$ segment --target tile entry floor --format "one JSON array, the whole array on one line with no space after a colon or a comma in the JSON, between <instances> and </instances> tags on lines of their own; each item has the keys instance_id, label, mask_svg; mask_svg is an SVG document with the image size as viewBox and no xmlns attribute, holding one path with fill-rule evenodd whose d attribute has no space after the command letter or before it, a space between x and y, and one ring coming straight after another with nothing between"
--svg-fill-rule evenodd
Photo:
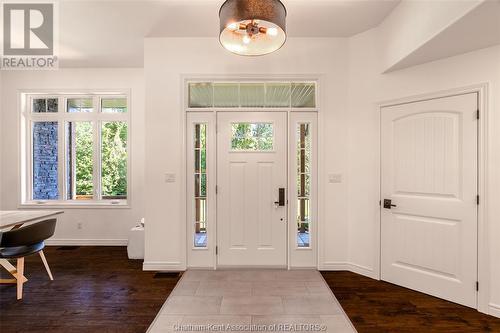
<instances>
[{"instance_id":1,"label":"tile entry floor","mask_svg":"<svg viewBox=\"0 0 500 333\"><path fill-rule=\"evenodd\" d=\"M185 273L165 303L147 332L154 333L171 332L228 331L321 332L356 332L340 305L319 272L312 270L219 270L215 271L191 270Z\"/></svg>"}]
</instances>

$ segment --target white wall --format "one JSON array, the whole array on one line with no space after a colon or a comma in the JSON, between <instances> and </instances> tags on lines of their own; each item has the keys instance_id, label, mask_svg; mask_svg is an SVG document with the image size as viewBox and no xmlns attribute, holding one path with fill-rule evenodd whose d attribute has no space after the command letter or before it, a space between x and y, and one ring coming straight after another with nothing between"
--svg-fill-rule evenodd
<instances>
[{"instance_id":1,"label":"white wall","mask_svg":"<svg viewBox=\"0 0 500 333\"><path fill-rule=\"evenodd\" d=\"M407 56L412 53L445 29L454 23L483 2L484 0L449 1L445 0L403 0L380 25L378 29L381 37L380 41L383 46L381 67L384 71L396 65Z\"/></svg>"},{"instance_id":2,"label":"white wall","mask_svg":"<svg viewBox=\"0 0 500 333\"><path fill-rule=\"evenodd\" d=\"M145 41L146 119L146 175L145 210L147 224L145 269L183 269L186 264L185 220L184 193L185 185L180 178L183 164L183 130L182 126L181 75L186 74L205 74L228 75L242 74L260 75L323 74L321 109L323 116L320 131L324 132L323 158L319 180L326 202L321 203L324 228L322 232L323 251L319 255L322 265L337 266L347 261L347 183L326 185L326 173L348 173L346 146L342 144L347 136L346 109L347 85L347 39L290 39L284 48L269 56L248 58L233 55L224 50L215 38L152 38ZM176 173L177 183L164 183L164 173Z\"/></svg>"},{"instance_id":3,"label":"white wall","mask_svg":"<svg viewBox=\"0 0 500 333\"><path fill-rule=\"evenodd\" d=\"M378 130L379 114L376 106L379 102L427 93L430 93L484 83L489 83L489 126L488 201L489 245L491 270L489 276L491 283L489 301L491 305L489 311L500 316L500 241L500 208L497 203L500 197L500 115L497 111L500 107L500 46L485 49L387 74L380 74L380 69L384 59L378 40L379 36L375 29L350 39L349 100L349 164L350 168L348 197L349 209L349 260L352 264L362 266L373 272L374 278L378 274L377 259L379 248L375 241L379 231L379 209L378 205L379 171L379 135Z\"/></svg>"},{"instance_id":4,"label":"white wall","mask_svg":"<svg viewBox=\"0 0 500 333\"><path fill-rule=\"evenodd\" d=\"M0 206L0 210L3 210L3 201L2 199L3 195L3 191L1 189L3 189L2 176L4 165L5 163L3 157L3 146L4 142L3 135L3 126L2 128L4 114L3 116L3 108L4 100L1 93L3 88L3 80L4 72L0 70Z\"/></svg>"},{"instance_id":5,"label":"white wall","mask_svg":"<svg viewBox=\"0 0 500 333\"><path fill-rule=\"evenodd\" d=\"M62 69L55 71L2 71L2 82L0 98L2 107L1 114L1 182L1 208L5 210L13 210L18 208L19 189L17 183L20 178L19 165L19 148L17 144L20 138L19 130L20 112L18 108L18 92L25 90L45 90L66 91L70 90L107 89L112 91L118 89L131 89L131 128L132 140L131 144L132 182L131 186L132 196L131 209L65 209L65 213L59 217L55 235L50 243L54 244L113 245L126 244L127 232L143 215L144 207L143 203L144 195L144 78L142 69ZM77 228L78 223L82 223L82 230Z\"/></svg>"}]
</instances>

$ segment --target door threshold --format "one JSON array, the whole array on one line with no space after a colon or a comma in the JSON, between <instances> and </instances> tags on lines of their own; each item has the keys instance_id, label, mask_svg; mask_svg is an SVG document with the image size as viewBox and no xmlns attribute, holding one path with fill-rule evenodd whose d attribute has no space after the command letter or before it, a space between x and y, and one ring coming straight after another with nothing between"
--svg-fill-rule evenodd
<instances>
[{"instance_id":1,"label":"door threshold","mask_svg":"<svg viewBox=\"0 0 500 333\"><path fill-rule=\"evenodd\" d=\"M289 266L285 265L217 265L216 270L243 270L247 269L248 270L252 269L267 270L277 270L275 269L283 270L287 270Z\"/></svg>"}]
</instances>

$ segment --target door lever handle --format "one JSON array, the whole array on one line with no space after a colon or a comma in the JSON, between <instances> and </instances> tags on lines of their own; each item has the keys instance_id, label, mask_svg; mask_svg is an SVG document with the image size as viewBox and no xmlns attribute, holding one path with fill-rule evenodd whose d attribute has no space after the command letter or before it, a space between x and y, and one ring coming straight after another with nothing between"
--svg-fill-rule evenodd
<instances>
[{"instance_id":1,"label":"door lever handle","mask_svg":"<svg viewBox=\"0 0 500 333\"><path fill-rule=\"evenodd\" d=\"M285 188L279 188L279 196L278 201L275 201L274 204L278 207L284 207L285 205Z\"/></svg>"},{"instance_id":2,"label":"door lever handle","mask_svg":"<svg viewBox=\"0 0 500 333\"><path fill-rule=\"evenodd\" d=\"M383 206L386 209L391 209L393 207L397 207L397 205L393 204L392 205L392 200L390 199L384 199Z\"/></svg>"}]
</instances>

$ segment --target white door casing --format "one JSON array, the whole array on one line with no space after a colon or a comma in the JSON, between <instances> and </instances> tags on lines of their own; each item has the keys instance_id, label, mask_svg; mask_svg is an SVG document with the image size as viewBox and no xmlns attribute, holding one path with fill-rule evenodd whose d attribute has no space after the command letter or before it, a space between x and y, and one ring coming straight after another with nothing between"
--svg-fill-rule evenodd
<instances>
[{"instance_id":1,"label":"white door casing","mask_svg":"<svg viewBox=\"0 0 500 333\"><path fill-rule=\"evenodd\" d=\"M217 216L218 266L287 266L287 205L280 207L274 204L278 199L278 188L286 188L287 182L287 112L218 112L217 118ZM268 151L236 151L231 149L232 123L271 123L273 127L273 149Z\"/></svg>"},{"instance_id":2,"label":"white door casing","mask_svg":"<svg viewBox=\"0 0 500 333\"><path fill-rule=\"evenodd\" d=\"M476 93L460 95L381 108L381 199L391 199L395 207L381 209L381 279L400 285L471 307L477 308L477 255L478 131L476 112L478 108L478 97Z\"/></svg>"}]
</instances>

